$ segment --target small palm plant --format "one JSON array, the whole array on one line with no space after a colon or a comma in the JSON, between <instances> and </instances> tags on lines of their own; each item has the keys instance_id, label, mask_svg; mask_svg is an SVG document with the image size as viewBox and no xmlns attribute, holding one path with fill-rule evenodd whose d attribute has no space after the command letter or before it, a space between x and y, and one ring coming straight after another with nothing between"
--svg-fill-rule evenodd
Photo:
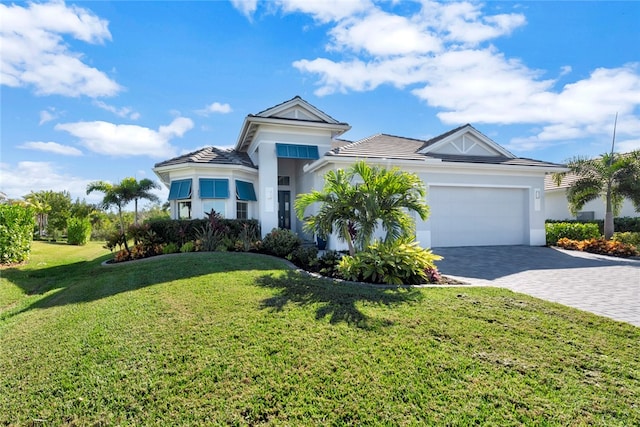
<instances>
[{"instance_id":1,"label":"small palm plant","mask_svg":"<svg viewBox=\"0 0 640 427\"><path fill-rule=\"evenodd\" d=\"M388 170L384 168L370 165L360 160L347 170L329 171L325 176L325 185L322 191L315 190L310 193L299 195L295 202L295 208L298 218L304 221L303 228L308 232L323 236L336 232L340 238L348 244L350 254L354 255L357 250L364 250L373 243L376 230L381 227L385 234L384 241L389 242L408 237L413 237L415 229L414 221L409 212L416 212L421 219L426 220L430 211L425 202L426 186L418 176L395 168ZM306 208L318 202L320 207L317 213L305 217Z\"/></svg>"},{"instance_id":2,"label":"small palm plant","mask_svg":"<svg viewBox=\"0 0 640 427\"><path fill-rule=\"evenodd\" d=\"M628 154L609 153L595 159L573 158L567 164L570 171L556 174L552 177L558 186L564 178L569 173L577 176L577 180L567 189L567 197L571 213L575 215L587 203L600 197L604 199L605 209L604 235L607 240L613 236L614 230L613 218L620 210L624 198L630 198L639 212L640 210L640 149Z\"/></svg>"}]
</instances>

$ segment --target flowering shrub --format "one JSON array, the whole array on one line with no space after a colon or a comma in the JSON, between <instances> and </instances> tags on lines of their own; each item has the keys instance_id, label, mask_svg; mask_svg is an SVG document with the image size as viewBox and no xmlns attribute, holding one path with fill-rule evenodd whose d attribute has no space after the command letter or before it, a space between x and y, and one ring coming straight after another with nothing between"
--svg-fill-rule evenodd
<instances>
[{"instance_id":1,"label":"flowering shrub","mask_svg":"<svg viewBox=\"0 0 640 427\"><path fill-rule=\"evenodd\" d=\"M580 241L563 238L557 241L557 246L561 247L565 249L576 250L599 254L623 257L638 256L639 252L634 246L613 240L607 240L603 238L583 240Z\"/></svg>"}]
</instances>

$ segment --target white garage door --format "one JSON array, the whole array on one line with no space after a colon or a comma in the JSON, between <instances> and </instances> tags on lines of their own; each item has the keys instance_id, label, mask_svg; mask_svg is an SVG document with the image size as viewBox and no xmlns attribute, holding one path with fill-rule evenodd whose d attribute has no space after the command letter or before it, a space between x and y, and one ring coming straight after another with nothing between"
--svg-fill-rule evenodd
<instances>
[{"instance_id":1,"label":"white garage door","mask_svg":"<svg viewBox=\"0 0 640 427\"><path fill-rule=\"evenodd\" d=\"M429 189L428 197L430 206L431 238L433 247L468 246L501 245L518 245L527 243L528 220L526 220L528 212L527 193L525 189L467 187L442 187L434 186Z\"/></svg>"}]
</instances>

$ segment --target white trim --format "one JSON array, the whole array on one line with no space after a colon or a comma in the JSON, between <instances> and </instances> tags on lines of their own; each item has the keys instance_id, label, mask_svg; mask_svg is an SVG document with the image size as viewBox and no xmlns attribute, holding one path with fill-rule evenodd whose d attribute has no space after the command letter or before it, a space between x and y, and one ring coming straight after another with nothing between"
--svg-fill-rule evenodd
<instances>
[{"instance_id":1,"label":"white trim","mask_svg":"<svg viewBox=\"0 0 640 427\"><path fill-rule=\"evenodd\" d=\"M417 153L425 154L437 151L437 149L452 142L459 137L469 133L494 150L504 156L511 158L517 158L516 156L498 144L469 125L468 125L437 142L422 149Z\"/></svg>"},{"instance_id":2,"label":"white trim","mask_svg":"<svg viewBox=\"0 0 640 427\"><path fill-rule=\"evenodd\" d=\"M510 185L488 184L480 184L458 183L436 183L431 182L427 183L427 187L454 187L477 188L497 188L520 189L532 189L532 186L522 185Z\"/></svg>"}]
</instances>

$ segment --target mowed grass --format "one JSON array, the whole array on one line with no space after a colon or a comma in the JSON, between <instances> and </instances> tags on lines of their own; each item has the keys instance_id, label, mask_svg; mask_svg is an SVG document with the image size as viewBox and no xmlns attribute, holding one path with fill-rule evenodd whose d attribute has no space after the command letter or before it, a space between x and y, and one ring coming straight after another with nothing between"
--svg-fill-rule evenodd
<instances>
[{"instance_id":1,"label":"mowed grass","mask_svg":"<svg viewBox=\"0 0 640 427\"><path fill-rule=\"evenodd\" d=\"M36 242L30 264L1 271L0 300L0 425L406 425L640 425L640 328L500 289L463 287L394 290L335 284L293 272L277 259L258 255L227 253L191 253L105 267L99 264L109 256L97 243L82 248Z\"/></svg>"}]
</instances>

